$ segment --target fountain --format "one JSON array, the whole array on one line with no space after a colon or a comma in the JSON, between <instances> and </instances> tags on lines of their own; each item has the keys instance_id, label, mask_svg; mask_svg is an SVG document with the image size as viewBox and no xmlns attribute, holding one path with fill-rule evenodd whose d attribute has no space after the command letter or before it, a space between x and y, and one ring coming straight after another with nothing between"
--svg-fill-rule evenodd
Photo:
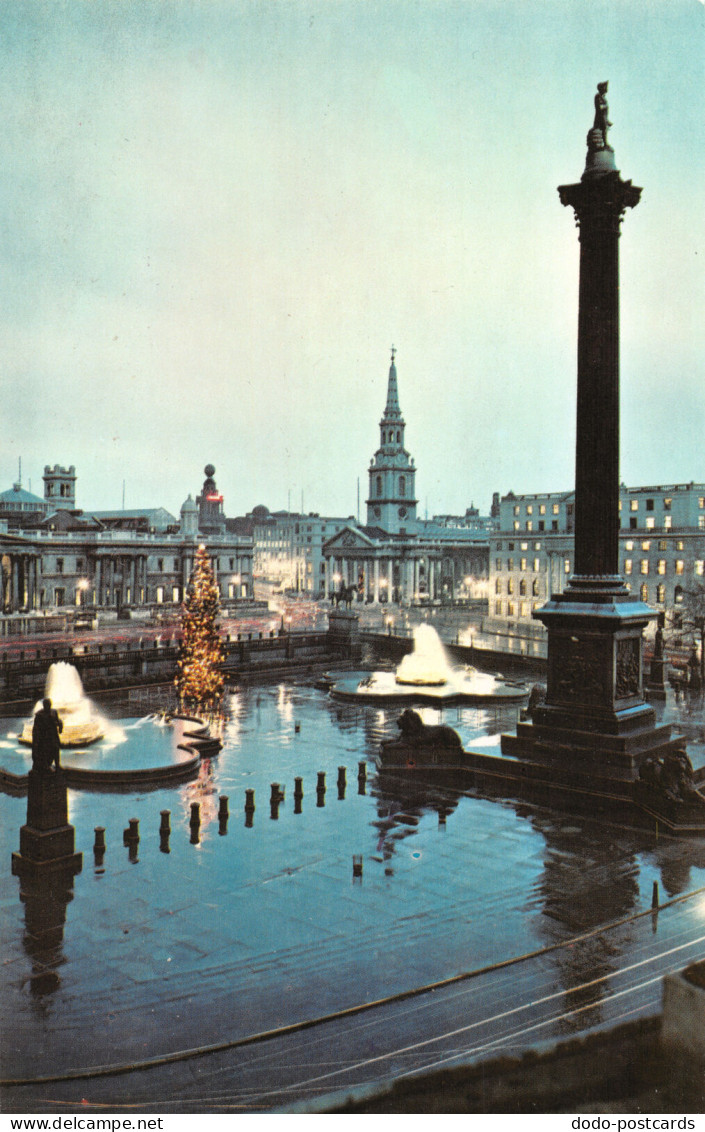
<instances>
[{"instance_id":1,"label":"fountain","mask_svg":"<svg viewBox=\"0 0 705 1132\"><path fill-rule=\"evenodd\" d=\"M440 704L455 702L483 702L498 700L505 702L519 702L527 696L529 689L523 682L506 680L465 665L454 666L449 663L443 644L435 628L425 623L414 628L414 647L393 672L375 671L360 678L360 674L342 679L331 686L330 692L335 698L363 700L374 702L393 702L414 699Z\"/></svg>"},{"instance_id":2,"label":"fountain","mask_svg":"<svg viewBox=\"0 0 705 1132\"><path fill-rule=\"evenodd\" d=\"M97 712L93 704L85 695L79 673L74 666L63 661L51 664L47 675L45 687L45 696L51 700L63 723L63 728L60 738L62 748L84 747L102 738L105 732L105 722ZM34 715L42 706L41 700L35 705L32 717L26 722L19 738L20 743L31 746Z\"/></svg>"}]
</instances>

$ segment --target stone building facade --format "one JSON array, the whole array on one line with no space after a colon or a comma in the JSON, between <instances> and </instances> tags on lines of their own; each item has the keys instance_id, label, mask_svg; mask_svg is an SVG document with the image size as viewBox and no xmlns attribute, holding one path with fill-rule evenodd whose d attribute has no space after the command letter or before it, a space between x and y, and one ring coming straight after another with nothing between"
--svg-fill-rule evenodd
<instances>
[{"instance_id":1,"label":"stone building facade","mask_svg":"<svg viewBox=\"0 0 705 1132\"><path fill-rule=\"evenodd\" d=\"M620 488L619 570L631 590L658 612L664 612L677 622L679 609L690 593L705 584L705 484L693 483ZM518 629L543 634L543 626L531 618L534 610L546 602L552 593L562 593L573 570L573 492L521 495L511 493L501 498L499 530L491 537L490 551L488 628L503 631Z\"/></svg>"},{"instance_id":2,"label":"stone building facade","mask_svg":"<svg viewBox=\"0 0 705 1132\"><path fill-rule=\"evenodd\" d=\"M200 542L207 545L223 601L252 597L253 540L249 534L222 514L222 496L219 507L213 508L214 469L208 464L204 488L196 503L190 497L182 506L179 520L161 508L112 512L84 512L64 504L75 504L75 470L56 467L45 471L45 497L33 511L10 512L0 515L0 566L2 610L5 614L72 607L88 607L126 613L150 607L180 603L184 597Z\"/></svg>"}]
</instances>

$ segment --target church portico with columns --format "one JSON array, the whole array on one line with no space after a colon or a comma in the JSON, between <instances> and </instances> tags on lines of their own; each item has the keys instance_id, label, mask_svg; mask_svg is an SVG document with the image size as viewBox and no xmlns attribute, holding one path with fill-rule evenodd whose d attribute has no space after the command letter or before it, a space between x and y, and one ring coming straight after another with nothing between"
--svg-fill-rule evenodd
<instances>
[{"instance_id":1,"label":"church portico with columns","mask_svg":"<svg viewBox=\"0 0 705 1132\"><path fill-rule=\"evenodd\" d=\"M385 408L380 423L380 444L369 465L366 526L347 526L324 544L325 591L328 596L353 588L353 599L368 603L408 604L417 601L449 601L471 597L486 597L489 565L489 545L487 532L450 527L418 518L415 482L416 466L405 445L405 422L400 408L396 362L396 348L392 347Z\"/></svg>"}]
</instances>

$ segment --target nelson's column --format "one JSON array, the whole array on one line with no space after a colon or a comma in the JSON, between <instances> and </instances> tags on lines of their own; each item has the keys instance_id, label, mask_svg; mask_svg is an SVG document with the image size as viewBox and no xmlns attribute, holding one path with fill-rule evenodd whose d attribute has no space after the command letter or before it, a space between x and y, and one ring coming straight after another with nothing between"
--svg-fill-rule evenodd
<instances>
[{"instance_id":1,"label":"nelson's column","mask_svg":"<svg viewBox=\"0 0 705 1132\"><path fill-rule=\"evenodd\" d=\"M618 572L619 506L619 291L618 246L621 222L626 209L638 205L642 190L621 179L608 139L607 83L600 83L595 98L595 119L587 137L586 166L579 183L558 187L560 201L574 209L580 240L574 572L564 593L555 595L533 615L548 627L548 668L546 702L533 712L531 723L518 724L516 736L503 736L502 752L536 762L550 762L571 770L586 785L599 785L615 795L638 777L639 767L648 755L665 755L671 748L668 727L655 725L655 712L643 699L642 630L655 614L631 594Z\"/></svg>"}]
</instances>

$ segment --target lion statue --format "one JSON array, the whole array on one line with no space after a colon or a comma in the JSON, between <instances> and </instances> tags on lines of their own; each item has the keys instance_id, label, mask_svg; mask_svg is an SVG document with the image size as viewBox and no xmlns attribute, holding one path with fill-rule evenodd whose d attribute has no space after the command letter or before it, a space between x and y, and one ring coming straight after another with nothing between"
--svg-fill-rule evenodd
<instances>
[{"instance_id":1,"label":"lion statue","mask_svg":"<svg viewBox=\"0 0 705 1132\"><path fill-rule=\"evenodd\" d=\"M457 750L462 750L462 744L458 733L447 725L426 725L416 711L406 708L396 722L401 732L400 741L416 746L434 746Z\"/></svg>"}]
</instances>

